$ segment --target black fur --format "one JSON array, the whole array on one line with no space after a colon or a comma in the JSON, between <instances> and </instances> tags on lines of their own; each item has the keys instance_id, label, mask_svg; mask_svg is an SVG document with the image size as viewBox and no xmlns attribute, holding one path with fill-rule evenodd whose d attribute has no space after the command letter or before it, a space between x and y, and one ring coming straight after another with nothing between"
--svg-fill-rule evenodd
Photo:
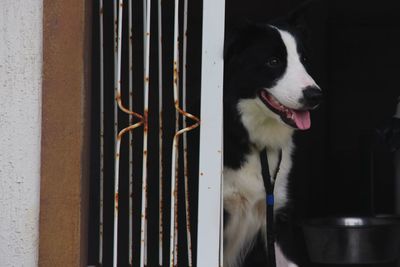
<instances>
[{"instance_id":1,"label":"black fur","mask_svg":"<svg viewBox=\"0 0 400 267\"><path fill-rule=\"evenodd\" d=\"M287 55L286 48L280 35L276 29L271 26L248 24L227 37L224 54L225 58L224 93L224 165L233 169L239 169L243 164L246 156L253 145L250 141L248 133L242 123L236 106L240 99L253 98L257 95L260 89L271 87L282 77L285 72L287 63ZM294 229L299 226L294 221L288 206L276 212L276 233L277 241L286 257L297 264L303 256L296 254L297 241L302 239ZM265 242L259 234L253 248L246 257L243 267L249 267L266 266L266 253ZM306 65L305 49L299 40L303 34L297 28L292 25L293 21L281 20L275 22L279 27L291 32L298 41L297 49L302 58L302 63ZM278 64L271 66L270 61L278 58ZM225 221L229 219L229 214L226 213Z\"/></svg>"},{"instance_id":2,"label":"black fur","mask_svg":"<svg viewBox=\"0 0 400 267\"><path fill-rule=\"evenodd\" d=\"M247 25L229 38L226 42L225 53L224 97L224 165L237 170L242 164L246 155L249 151L251 145L249 141L248 134L241 122L236 106L239 99L254 98L259 90L264 87L272 87L277 80L283 75L286 68L286 49L280 36L276 29L263 25ZM281 62L279 66L275 67L268 66L268 61L274 58L278 58Z\"/></svg>"}]
</instances>

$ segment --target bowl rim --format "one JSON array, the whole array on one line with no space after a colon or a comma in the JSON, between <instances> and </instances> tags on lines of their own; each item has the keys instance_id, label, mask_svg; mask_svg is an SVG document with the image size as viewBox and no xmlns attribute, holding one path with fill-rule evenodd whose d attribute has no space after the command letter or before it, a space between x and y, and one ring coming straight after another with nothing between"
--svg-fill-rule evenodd
<instances>
[{"instance_id":1,"label":"bowl rim","mask_svg":"<svg viewBox=\"0 0 400 267\"><path fill-rule=\"evenodd\" d=\"M383 215L385 216L338 216L320 217L307 219L302 221L301 224L302 227L323 228L331 228L350 229L355 228L359 229L364 228L389 227L400 227L400 216Z\"/></svg>"}]
</instances>

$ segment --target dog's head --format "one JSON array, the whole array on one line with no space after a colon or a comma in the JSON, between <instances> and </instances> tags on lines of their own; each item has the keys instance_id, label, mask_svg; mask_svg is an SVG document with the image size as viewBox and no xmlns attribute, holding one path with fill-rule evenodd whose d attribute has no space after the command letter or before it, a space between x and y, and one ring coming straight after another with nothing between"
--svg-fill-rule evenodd
<instances>
[{"instance_id":1,"label":"dog's head","mask_svg":"<svg viewBox=\"0 0 400 267\"><path fill-rule=\"evenodd\" d=\"M226 41L225 52L225 100L231 105L237 105L244 100L254 100L245 102L264 110L263 115L273 118L291 128L304 130L309 128L311 123L309 110L313 109L318 106L322 98L321 90L307 70L307 56L299 34L288 24L267 24L263 25L249 24L234 34L231 38Z\"/></svg>"}]
</instances>

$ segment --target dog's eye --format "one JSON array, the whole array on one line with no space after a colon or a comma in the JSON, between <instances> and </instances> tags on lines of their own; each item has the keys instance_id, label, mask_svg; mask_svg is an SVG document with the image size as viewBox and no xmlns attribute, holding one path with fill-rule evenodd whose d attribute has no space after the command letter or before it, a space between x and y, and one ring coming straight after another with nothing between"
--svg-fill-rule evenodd
<instances>
[{"instance_id":1,"label":"dog's eye","mask_svg":"<svg viewBox=\"0 0 400 267\"><path fill-rule=\"evenodd\" d=\"M301 61L304 63L308 61L308 58L306 56L302 55L301 57Z\"/></svg>"},{"instance_id":2,"label":"dog's eye","mask_svg":"<svg viewBox=\"0 0 400 267\"><path fill-rule=\"evenodd\" d=\"M266 62L267 67L268 66L271 67L277 67L281 64L281 60L279 58L275 57L271 58Z\"/></svg>"}]
</instances>

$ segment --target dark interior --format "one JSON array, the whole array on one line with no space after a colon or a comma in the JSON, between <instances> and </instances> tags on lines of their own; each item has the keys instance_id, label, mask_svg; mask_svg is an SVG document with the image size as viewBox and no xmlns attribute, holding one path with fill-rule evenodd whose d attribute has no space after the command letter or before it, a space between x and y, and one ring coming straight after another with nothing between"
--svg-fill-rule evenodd
<instances>
[{"instance_id":1,"label":"dark interior","mask_svg":"<svg viewBox=\"0 0 400 267\"><path fill-rule=\"evenodd\" d=\"M311 4L305 15L309 32L308 43L313 76L325 92L325 101L312 115L312 126L310 131L296 133L296 151L294 158L292 197L297 219L301 221L307 218L326 216L393 214L395 210L395 181L393 155L376 140L376 130L382 127L393 116L400 91L397 87L397 74L400 70L399 58L400 30L397 25L398 13L400 6L397 1L343 1L333 0L331 1L317 1ZM263 21L284 15L304 1L251 1L250 5L243 6L241 1L229 1L227 5L228 21L233 22L242 17L252 20ZM375 266L396 266L394 262ZM303 266L329 266L307 263Z\"/></svg>"},{"instance_id":2,"label":"dark interior","mask_svg":"<svg viewBox=\"0 0 400 267\"><path fill-rule=\"evenodd\" d=\"M395 179L393 167L393 156L388 149L377 141L376 132L393 115L400 90L397 85L400 72L400 29L398 22L400 11L400 2L393 0L320 0L311 4L305 13L305 17L309 31L308 43L313 76L324 91L324 103L313 113L311 130L297 133L295 138L297 146L292 173L294 184L291 197L295 206L296 216L299 222L307 218L326 216L352 215L391 214L395 212ZM93 41L93 110L92 167L89 251L90 264L96 264L98 245L98 157L98 91L98 45ZM226 0L226 18L227 28L239 21L247 20L261 22L285 15L300 4L303 0L248 0ZM201 1L189 1L189 50L188 65L189 111L199 115L201 40ZM164 80L165 95L164 130L173 128L172 83L172 1L164 1L163 19L164 53ZM113 160L111 156L105 167L105 203L105 251L112 251L112 239ZM191 180L192 220L196 222L198 130L189 136L190 162L189 168ZM150 159L149 178L150 183L158 184L158 150L157 115L150 114L150 140L149 155ZM134 41L134 56L137 60L138 70L134 72L135 106L139 111L143 108L141 103L142 69L142 39L137 37ZM121 182L120 247L127 247L128 181L123 178ZM150 106L158 106L156 33L152 40L151 61ZM149 227L157 230L158 188L149 190ZM149 266L158 266L157 255L157 233L149 230ZM170 172L170 149L173 131L165 130L164 171L167 178ZM141 16L142 3L134 5L134 35L140 36L142 27ZM113 59L110 51L106 59L106 88L113 88ZM108 90L106 109L106 125L112 125L113 96L112 90ZM112 154L113 144L112 127L107 127L105 152ZM105 1L104 15L108 25L112 25L112 1ZM135 169L134 178L141 180L141 162L140 153L134 153L134 161L139 167ZM128 266L127 249L121 249L119 257L122 266ZM135 148L140 152L142 136L139 131L134 134ZM105 50L112 51L112 27L106 38ZM138 224L140 214L135 214L134 240L137 244L139 231ZM134 193L134 209L140 208L139 189L139 185ZM94 16L93 40L98 40L98 18ZM104 255L104 266L111 266L111 254ZM123 94L127 92L126 69L123 73ZM186 266L186 253L182 252L179 266ZM196 226L194 222L191 230L196 244ZM152 10L153 22L156 26L156 7ZM122 150L122 157L126 166L127 151ZM169 212L168 193L164 193L168 203L164 209ZM184 245L185 235L180 233L180 242ZM394 262L375 266L396 266ZM126 177L127 168L122 168L122 177ZM169 182L165 181L165 191L169 192ZM124 43L123 50L126 56L128 46ZM304 267L329 265L314 265L308 262ZM120 114L124 125L128 119ZM97 1L94 1L94 10L98 10ZM138 247L134 246L134 253L138 253ZM164 222L168 225L169 213ZM179 198L183 196L181 187ZM164 250L168 251L167 241ZM165 267L168 260L164 257Z\"/></svg>"}]
</instances>

